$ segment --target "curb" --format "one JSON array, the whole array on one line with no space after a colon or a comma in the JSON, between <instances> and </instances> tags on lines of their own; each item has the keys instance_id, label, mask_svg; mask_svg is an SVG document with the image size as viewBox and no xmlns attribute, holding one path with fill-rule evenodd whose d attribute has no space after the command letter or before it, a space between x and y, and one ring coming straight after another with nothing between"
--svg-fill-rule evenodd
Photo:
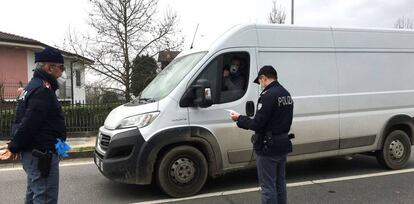
<instances>
[{"instance_id":1,"label":"curb","mask_svg":"<svg viewBox=\"0 0 414 204\"><path fill-rule=\"evenodd\" d=\"M71 152L68 153L69 157L67 158L62 159L65 160L66 160L78 158L92 158L94 155L94 150L87 150L87 151Z\"/></svg>"},{"instance_id":2,"label":"curb","mask_svg":"<svg viewBox=\"0 0 414 204\"><path fill-rule=\"evenodd\" d=\"M92 158L94 155L95 147L82 147L80 148L74 148L73 151L68 152L69 157L67 158L62 159L64 160L76 159L81 158ZM0 160L0 165L3 164L15 163L20 162L20 159L15 161L10 160L6 160L4 161Z\"/></svg>"}]
</instances>

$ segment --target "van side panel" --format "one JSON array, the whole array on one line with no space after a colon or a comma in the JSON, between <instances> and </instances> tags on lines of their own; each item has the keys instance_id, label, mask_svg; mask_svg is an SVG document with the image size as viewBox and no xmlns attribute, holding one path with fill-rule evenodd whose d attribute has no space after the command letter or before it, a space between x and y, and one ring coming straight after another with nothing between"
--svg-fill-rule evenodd
<instances>
[{"instance_id":1,"label":"van side panel","mask_svg":"<svg viewBox=\"0 0 414 204\"><path fill-rule=\"evenodd\" d=\"M295 160L307 158L312 155L319 155L316 157L337 155L339 147L339 108L337 72L332 35L329 29L297 29L291 28L286 30L272 29L260 29L258 33L260 46L259 51L259 67L266 65L271 65L275 67L278 73L278 79L285 88L289 90L294 100L294 118L291 132L295 133L296 137L293 141L293 151L290 155L289 160Z\"/></svg>"},{"instance_id":2,"label":"van side panel","mask_svg":"<svg viewBox=\"0 0 414 204\"><path fill-rule=\"evenodd\" d=\"M414 32L405 30L385 30L363 29L350 29L332 28L335 41L335 47L339 49L342 48L377 49L394 49L395 51L400 50L414 50Z\"/></svg>"},{"instance_id":3,"label":"van side panel","mask_svg":"<svg viewBox=\"0 0 414 204\"><path fill-rule=\"evenodd\" d=\"M352 153L376 150L380 141L380 134L391 118L398 115L407 115L412 118L414 114L414 85L412 82L414 74L414 35L406 33L370 32L351 31L334 31L334 36L337 49L337 61L339 73L340 127L341 154Z\"/></svg>"},{"instance_id":4,"label":"van side panel","mask_svg":"<svg viewBox=\"0 0 414 204\"><path fill-rule=\"evenodd\" d=\"M259 52L261 66L269 64L277 68L279 80L283 86L289 90L294 99L294 118L291 132L292 131L297 137L292 141L294 145L291 155L295 155L322 152L329 152L330 155L335 155L339 147L338 99L337 94L337 74L335 66L335 58L333 52L304 52L299 50L292 52L286 52L276 51L270 52L261 50L263 51Z\"/></svg>"},{"instance_id":5,"label":"van side panel","mask_svg":"<svg viewBox=\"0 0 414 204\"><path fill-rule=\"evenodd\" d=\"M306 28L286 27L262 26L257 29L257 34L260 48L333 48L333 44L332 35L329 28Z\"/></svg>"}]
</instances>

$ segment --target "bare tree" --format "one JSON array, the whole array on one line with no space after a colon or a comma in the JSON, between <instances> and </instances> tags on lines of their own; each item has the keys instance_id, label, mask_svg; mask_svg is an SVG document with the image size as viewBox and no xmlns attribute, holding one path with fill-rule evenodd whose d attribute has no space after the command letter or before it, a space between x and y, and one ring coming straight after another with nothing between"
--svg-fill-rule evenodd
<instances>
[{"instance_id":1,"label":"bare tree","mask_svg":"<svg viewBox=\"0 0 414 204\"><path fill-rule=\"evenodd\" d=\"M138 56L144 55L155 56L162 50L169 49L173 50L180 48L183 43L183 38L177 28L178 24L178 15L169 8L161 18L158 14L158 0L91 0L92 9L89 14L89 24L97 34L93 36L85 35L82 40L74 33L69 31L65 44L69 44L71 51L92 59L96 62L88 67L88 68L102 77L102 81L112 88L117 89L123 92L126 100L130 100L131 96L131 81L133 60Z\"/></svg>"},{"instance_id":2,"label":"bare tree","mask_svg":"<svg viewBox=\"0 0 414 204\"><path fill-rule=\"evenodd\" d=\"M284 9L283 10L280 4L278 7L277 2L278 1L273 1L273 6L271 12L269 14L268 18L268 22L272 24L284 24L285 22L286 17L286 13Z\"/></svg>"},{"instance_id":3,"label":"bare tree","mask_svg":"<svg viewBox=\"0 0 414 204\"><path fill-rule=\"evenodd\" d=\"M394 25L394 28L401 29L412 29L414 28L413 25L413 19L409 18L403 16L403 17L398 18Z\"/></svg>"}]
</instances>

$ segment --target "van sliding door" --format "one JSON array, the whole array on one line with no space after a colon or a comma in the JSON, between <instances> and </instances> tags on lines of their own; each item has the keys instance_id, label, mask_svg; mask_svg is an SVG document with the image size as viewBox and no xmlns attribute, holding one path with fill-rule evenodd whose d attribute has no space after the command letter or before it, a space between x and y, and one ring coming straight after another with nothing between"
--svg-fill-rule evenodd
<instances>
[{"instance_id":1,"label":"van sliding door","mask_svg":"<svg viewBox=\"0 0 414 204\"><path fill-rule=\"evenodd\" d=\"M275 67L278 73L279 82L291 93L294 101L294 117L291 132L295 133L296 138L292 140L293 144L293 152L289 155L291 156L315 153L315 157L337 155L339 147L339 104L337 92L337 73L334 50L330 48L320 48L304 49L302 48L280 49L275 48L269 49L262 48L259 52L260 67L264 65L271 65ZM301 158L301 156L289 159ZM308 159L313 156L307 156Z\"/></svg>"}]
</instances>

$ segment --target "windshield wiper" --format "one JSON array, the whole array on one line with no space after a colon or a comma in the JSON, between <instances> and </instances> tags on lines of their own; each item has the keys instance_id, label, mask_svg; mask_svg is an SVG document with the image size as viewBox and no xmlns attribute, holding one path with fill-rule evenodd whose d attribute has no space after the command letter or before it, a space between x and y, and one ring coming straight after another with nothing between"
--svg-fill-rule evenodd
<instances>
[{"instance_id":1,"label":"windshield wiper","mask_svg":"<svg viewBox=\"0 0 414 204\"><path fill-rule=\"evenodd\" d=\"M136 104L144 104L153 102L157 101L152 98L142 98L139 96L137 97L130 102L131 105Z\"/></svg>"},{"instance_id":2,"label":"windshield wiper","mask_svg":"<svg viewBox=\"0 0 414 204\"><path fill-rule=\"evenodd\" d=\"M151 98L138 98L138 101L151 102L155 102L155 100Z\"/></svg>"}]
</instances>

